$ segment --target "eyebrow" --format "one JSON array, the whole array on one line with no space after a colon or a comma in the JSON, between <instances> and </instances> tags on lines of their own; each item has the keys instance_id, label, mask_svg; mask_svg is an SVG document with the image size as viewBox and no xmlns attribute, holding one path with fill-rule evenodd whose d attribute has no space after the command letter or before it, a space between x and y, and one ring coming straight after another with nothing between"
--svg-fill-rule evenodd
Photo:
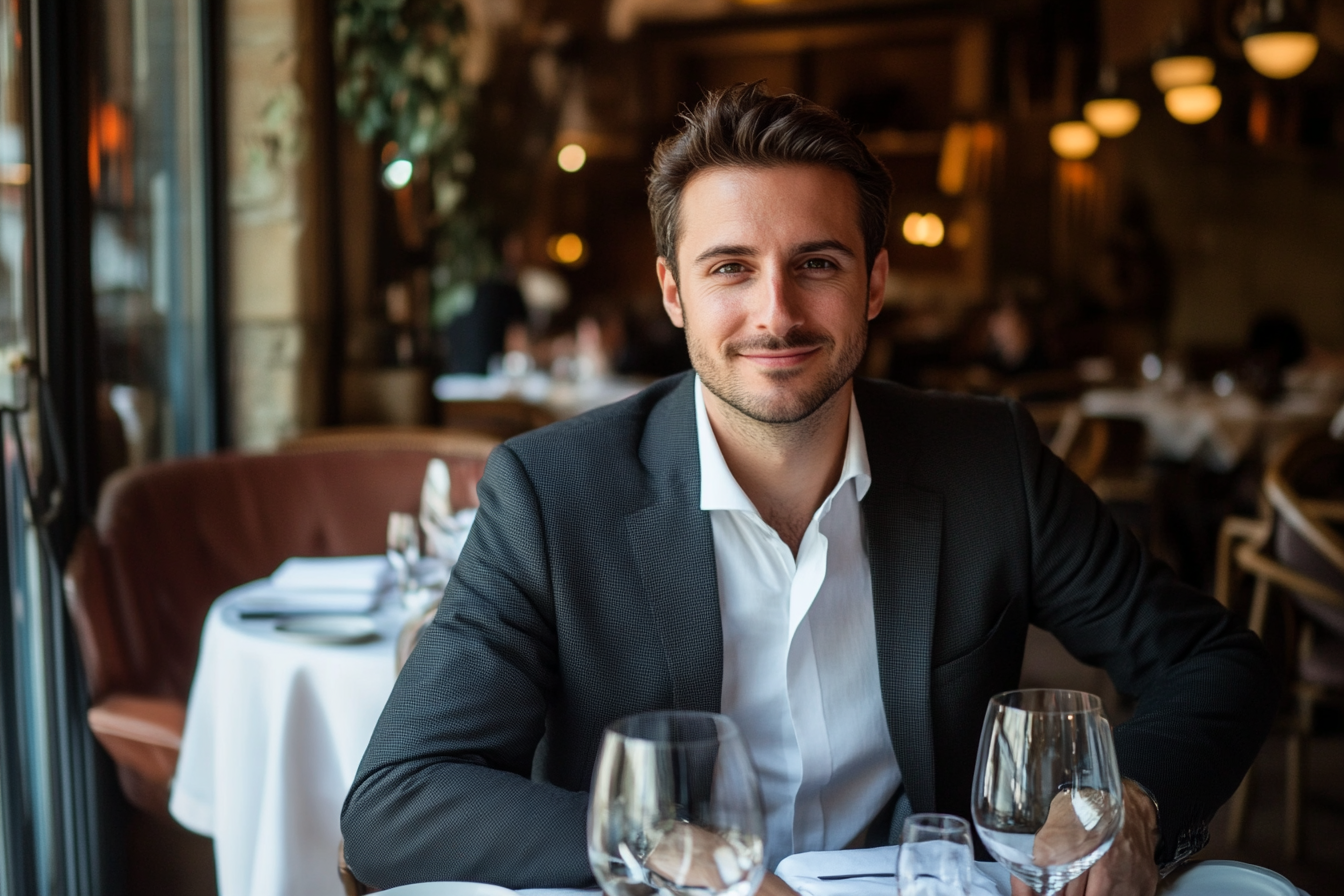
<instances>
[{"instance_id":1,"label":"eyebrow","mask_svg":"<svg viewBox=\"0 0 1344 896\"><path fill-rule=\"evenodd\" d=\"M856 257L855 253L846 245L836 240L822 240L803 243L794 247L791 254L796 255L825 251L833 251L852 258ZM698 264L715 258L727 256L751 256L756 254L756 250L751 247L743 245L720 245L711 247L697 256L694 261Z\"/></svg>"}]
</instances>

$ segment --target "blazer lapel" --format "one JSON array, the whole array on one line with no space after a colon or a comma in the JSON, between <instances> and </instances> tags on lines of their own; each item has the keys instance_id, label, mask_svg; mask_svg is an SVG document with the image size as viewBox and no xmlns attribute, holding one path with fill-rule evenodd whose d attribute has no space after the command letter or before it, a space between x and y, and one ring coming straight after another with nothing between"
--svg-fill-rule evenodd
<instances>
[{"instance_id":1,"label":"blazer lapel","mask_svg":"<svg viewBox=\"0 0 1344 896\"><path fill-rule=\"evenodd\" d=\"M893 419L892 409L863 401L865 391L857 391L873 479L863 504L871 571L879 672L884 706L891 739L913 812L935 810L934 746L930 691L932 643L939 578L943 507L941 495L901 481L914 459L902 450L901 439L886 421Z\"/></svg>"},{"instance_id":2,"label":"blazer lapel","mask_svg":"<svg viewBox=\"0 0 1344 896\"><path fill-rule=\"evenodd\" d=\"M689 376L651 412L640 453L650 473L653 499L649 505L626 516L627 533L663 649L676 709L719 712L721 700L723 655L722 630L710 515L700 509L700 472L692 390L695 378Z\"/></svg>"}]
</instances>

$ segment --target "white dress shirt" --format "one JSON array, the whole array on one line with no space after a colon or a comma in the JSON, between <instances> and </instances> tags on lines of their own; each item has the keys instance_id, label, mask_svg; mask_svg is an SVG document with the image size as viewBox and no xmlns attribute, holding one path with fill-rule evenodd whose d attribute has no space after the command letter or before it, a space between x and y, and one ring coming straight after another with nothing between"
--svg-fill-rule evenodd
<instances>
[{"instance_id":1,"label":"white dress shirt","mask_svg":"<svg viewBox=\"0 0 1344 896\"><path fill-rule=\"evenodd\" d=\"M877 660L871 577L859 503L872 482L857 405L851 400L845 458L838 483L813 516L803 536L797 557L760 515L728 469L707 415L702 385L697 376L695 396L701 475L701 508L711 516L723 634L723 674L721 709L742 731L760 778L766 815L768 868L792 853L843 848L861 832L895 792L901 780L883 709Z\"/></svg>"}]
</instances>

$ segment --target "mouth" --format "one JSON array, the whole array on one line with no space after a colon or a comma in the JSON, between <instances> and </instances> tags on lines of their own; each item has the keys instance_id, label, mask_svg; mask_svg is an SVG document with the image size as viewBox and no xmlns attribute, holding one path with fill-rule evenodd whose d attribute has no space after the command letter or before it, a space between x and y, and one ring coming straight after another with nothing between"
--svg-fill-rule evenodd
<instances>
[{"instance_id":1,"label":"mouth","mask_svg":"<svg viewBox=\"0 0 1344 896\"><path fill-rule=\"evenodd\" d=\"M821 346L814 345L803 347L795 347L776 351L756 350L751 350L739 353L740 357L752 363L768 369L779 369L800 365L820 351Z\"/></svg>"}]
</instances>

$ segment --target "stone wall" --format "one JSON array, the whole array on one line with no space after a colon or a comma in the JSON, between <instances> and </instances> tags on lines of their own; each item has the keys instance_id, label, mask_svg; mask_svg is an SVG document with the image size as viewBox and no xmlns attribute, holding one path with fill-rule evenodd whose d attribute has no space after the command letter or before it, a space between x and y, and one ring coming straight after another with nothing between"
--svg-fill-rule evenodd
<instances>
[{"instance_id":1,"label":"stone wall","mask_svg":"<svg viewBox=\"0 0 1344 896\"><path fill-rule=\"evenodd\" d=\"M227 186L226 267L232 443L243 450L265 450L319 421L322 408L322 378L330 287L325 244L328 215L324 215L320 142L314 139L322 107L314 114L314 99L323 85L318 41L327 40L325 19L315 5L293 0L227 0L226 78Z\"/></svg>"}]
</instances>

